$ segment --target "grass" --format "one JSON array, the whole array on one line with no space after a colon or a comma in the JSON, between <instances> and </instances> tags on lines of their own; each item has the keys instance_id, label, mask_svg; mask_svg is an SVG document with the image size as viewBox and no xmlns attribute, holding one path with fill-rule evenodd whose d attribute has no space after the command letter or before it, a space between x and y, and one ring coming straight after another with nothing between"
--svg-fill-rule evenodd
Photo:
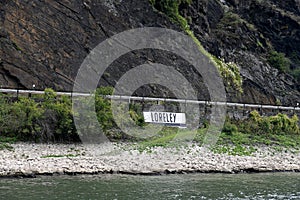
<instances>
[{"instance_id":1,"label":"grass","mask_svg":"<svg viewBox=\"0 0 300 200\"><path fill-rule=\"evenodd\" d=\"M14 143L18 140L17 139L16 137L10 137L0 136L0 143Z\"/></svg>"},{"instance_id":2,"label":"grass","mask_svg":"<svg viewBox=\"0 0 300 200\"><path fill-rule=\"evenodd\" d=\"M151 151L151 148L156 147L178 147L188 141L191 135L191 134L195 134L192 132L184 129L180 129L175 127L165 127L155 136L138 142L135 148L141 152L145 151Z\"/></svg>"},{"instance_id":3,"label":"grass","mask_svg":"<svg viewBox=\"0 0 300 200\"><path fill-rule=\"evenodd\" d=\"M41 156L41 158L54 158L69 157L76 157L81 155L79 154L53 154L49 155Z\"/></svg>"},{"instance_id":4,"label":"grass","mask_svg":"<svg viewBox=\"0 0 300 200\"><path fill-rule=\"evenodd\" d=\"M245 156L249 156L253 153L257 151L257 147L262 146L268 146L272 148L277 151L282 151L287 149L291 150L295 150L300 149L300 135L286 134L271 134L259 135L254 133L250 134L236 131L230 133L226 132L222 132L216 145L212 147L212 151L216 153L234 155ZM178 146L185 143L172 143L172 141L178 133L172 128L165 128L158 136L142 141L138 142L136 148L141 152L145 151L150 153L153 147L180 147ZM195 135L194 141L196 144L201 146L205 137L206 129L198 129L196 137ZM190 132L186 130L186 133Z\"/></svg>"},{"instance_id":5,"label":"grass","mask_svg":"<svg viewBox=\"0 0 300 200\"><path fill-rule=\"evenodd\" d=\"M296 150L300 150L300 135L294 134L267 134L263 135L259 134L250 134L244 133L237 131L232 132L222 132L216 145L212 149L213 152L223 154L246 156L249 156L256 151L256 147L263 145L272 147L275 151L282 151L287 149ZM177 135L178 128L171 127L164 127L163 129L157 136L138 142L135 148L141 152L145 151L150 153L152 148L157 147L178 147L185 143L171 143ZM6 149L11 150L14 148L10 145L16 141L16 138L0 137L0 150ZM201 145L205 137L206 129L198 129L196 136L194 137L194 141L197 145ZM82 155L77 153L78 154L54 154L42 156L41 158L49 158L72 157L76 157ZM190 131L186 130L182 130L181 134L185 135L189 135Z\"/></svg>"},{"instance_id":6,"label":"grass","mask_svg":"<svg viewBox=\"0 0 300 200\"><path fill-rule=\"evenodd\" d=\"M138 142L138 143L136 146L137 150L138 150L141 152L146 151L144 150L150 151L151 148L156 147L169 147L171 146L171 142L175 137L177 135L177 131L176 128L172 128L164 127L163 130L158 133L158 135L142 141Z\"/></svg>"},{"instance_id":7,"label":"grass","mask_svg":"<svg viewBox=\"0 0 300 200\"><path fill-rule=\"evenodd\" d=\"M251 146L245 146L239 145L235 146L225 145L219 145L212 148L212 150L214 153L223 154L233 155L244 156L249 156L256 151L256 148Z\"/></svg>"},{"instance_id":8,"label":"grass","mask_svg":"<svg viewBox=\"0 0 300 200\"><path fill-rule=\"evenodd\" d=\"M248 134L239 132L235 132L229 135L223 132L220 137L217 145L212 149L218 153L226 153L232 155L250 155L257 150L254 149L258 146L269 146L278 151L286 149L300 149L300 135L292 135L284 134L280 135L274 134L259 135L253 134Z\"/></svg>"},{"instance_id":9,"label":"grass","mask_svg":"<svg viewBox=\"0 0 300 200\"><path fill-rule=\"evenodd\" d=\"M5 149L9 150L13 150L13 148L10 144L6 143L4 143L0 142L0 150L5 150Z\"/></svg>"},{"instance_id":10,"label":"grass","mask_svg":"<svg viewBox=\"0 0 300 200\"><path fill-rule=\"evenodd\" d=\"M5 150L5 149L9 150L13 150L13 146L12 148L11 144L16 142L17 138L15 137L8 137L0 136L0 150Z\"/></svg>"}]
</instances>

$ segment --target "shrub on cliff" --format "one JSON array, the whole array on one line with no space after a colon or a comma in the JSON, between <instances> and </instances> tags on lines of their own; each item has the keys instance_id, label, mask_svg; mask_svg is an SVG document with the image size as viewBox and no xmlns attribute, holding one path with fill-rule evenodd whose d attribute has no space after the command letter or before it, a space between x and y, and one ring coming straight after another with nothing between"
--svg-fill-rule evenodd
<instances>
[{"instance_id":1,"label":"shrub on cliff","mask_svg":"<svg viewBox=\"0 0 300 200\"><path fill-rule=\"evenodd\" d=\"M269 64L273 67L277 69L281 72L288 72L290 69L290 60L287 58L286 58L284 53L280 53L276 51L272 51L269 53L268 60Z\"/></svg>"},{"instance_id":2,"label":"shrub on cliff","mask_svg":"<svg viewBox=\"0 0 300 200\"><path fill-rule=\"evenodd\" d=\"M298 69L294 69L291 73L291 74L298 82L299 84L300 82L300 68L296 68Z\"/></svg>"},{"instance_id":3,"label":"shrub on cliff","mask_svg":"<svg viewBox=\"0 0 300 200\"><path fill-rule=\"evenodd\" d=\"M177 23L185 30L189 29L189 26L186 19L179 14L179 6L183 3L191 4L192 0L150 0L151 5L153 5L156 9L165 14L173 21L176 23Z\"/></svg>"},{"instance_id":4,"label":"shrub on cliff","mask_svg":"<svg viewBox=\"0 0 300 200\"><path fill-rule=\"evenodd\" d=\"M240 93L244 92L243 91L242 85L243 83L242 78L240 74L240 70L236 64L232 62L229 62L227 63L223 60L216 58L218 57L212 56L212 58L215 62L217 65L217 67L223 79L223 81L226 87L237 91Z\"/></svg>"}]
</instances>

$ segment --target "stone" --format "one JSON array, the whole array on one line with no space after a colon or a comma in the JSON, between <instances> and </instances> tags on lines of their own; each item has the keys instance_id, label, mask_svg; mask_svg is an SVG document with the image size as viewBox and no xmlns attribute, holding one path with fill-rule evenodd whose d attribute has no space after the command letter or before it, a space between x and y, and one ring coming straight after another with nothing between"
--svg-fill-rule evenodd
<instances>
[{"instance_id":1,"label":"stone","mask_svg":"<svg viewBox=\"0 0 300 200\"><path fill-rule=\"evenodd\" d=\"M25 88L32 89L32 84L36 85L36 89L43 89L50 87L56 90L71 91L78 69L86 56L99 43L115 34L129 29L152 26L169 28L174 30L181 31L180 27L166 16L151 6L148 0L134 1L127 0L119 1L73 1L67 0L62 2L52 1L27 1L13 0L0 2L0 85L4 87ZM214 55L236 63L241 70L241 74L244 81L243 86L244 94L239 94L231 89L227 88L228 101L235 101L249 103L274 104L278 99L283 104L291 105L300 98L299 90L300 86L291 76L279 73L276 69L271 68L266 62L268 51L273 48L278 51L285 53L290 59L294 68L300 68L294 55L300 55L299 0L279 1L275 0L261 1L251 0L247 1L229 0L222 3L218 0L195 0L190 4L182 4L179 8L180 14L186 18L194 34L207 50ZM166 52L145 50L125 55L111 66L99 84L113 86L122 75L135 66L154 60L172 66L187 77L199 93L199 99L209 99L209 95L201 76L195 72L189 64L178 57ZM162 88L153 91L154 87L146 86L135 92L140 95L147 96L153 95L160 96L171 96L170 92Z\"/></svg>"}]
</instances>

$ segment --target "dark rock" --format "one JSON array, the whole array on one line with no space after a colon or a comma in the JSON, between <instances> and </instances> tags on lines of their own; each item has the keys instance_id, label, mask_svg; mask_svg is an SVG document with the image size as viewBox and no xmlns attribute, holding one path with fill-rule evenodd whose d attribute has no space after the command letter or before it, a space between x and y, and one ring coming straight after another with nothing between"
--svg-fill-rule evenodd
<instances>
[{"instance_id":1,"label":"dark rock","mask_svg":"<svg viewBox=\"0 0 300 200\"><path fill-rule=\"evenodd\" d=\"M154 9L147 0L135 1L125 0L121 1L105 0L90 1L92 0L36 1L7 0L0 3L0 86L5 87L31 88L34 83L39 90L50 86L56 90L72 90L74 79L83 60L96 45L115 34L133 28L152 26L157 27L164 27L180 31L179 26L162 13ZM254 103L275 104L278 100L283 104L294 104L300 98L299 85L291 76L281 73L269 66L266 60L269 51L273 48L279 52L283 52L291 59L293 68L300 68L296 58L300 57L299 1L295 0L282 1L276 0L261 1L231 0L222 1L216 0L193 0L191 5L187 4L180 4L180 14L186 18L190 25L191 30L207 50L214 55L236 63L240 68L244 81L243 88L245 93L239 94L233 90L227 89L229 101L236 101L248 103ZM167 52L144 50L129 53L120 58L108 69L106 74L100 82L101 85L114 85L118 79L128 70L140 64L154 61L173 66L187 78L199 92L199 98L208 99L209 95L200 75L196 73L190 65L178 56L171 55ZM172 93L165 88L156 89L156 86L146 86L135 93L141 95L172 96Z\"/></svg>"},{"instance_id":2,"label":"dark rock","mask_svg":"<svg viewBox=\"0 0 300 200\"><path fill-rule=\"evenodd\" d=\"M208 51L214 55L225 59L225 61L231 61L239 65L244 82L243 87L244 93L240 95L233 91L227 89L229 101L250 103L273 104L280 102L287 105L295 105L299 98L299 84L291 76L279 72L267 63L268 52L273 48L279 52L285 53L290 59L292 63L292 68L300 68L300 64L297 60L300 54L299 15L295 12L290 12L290 7L297 8L298 3L295 1L284 1L287 3L282 3L282 1L263 1L260 3L257 1L229 0L223 1L223 4L216 0L212 1L198 0L194 0L191 5L182 8L181 13L187 18L191 17L190 26L194 33Z\"/></svg>"}]
</instances>

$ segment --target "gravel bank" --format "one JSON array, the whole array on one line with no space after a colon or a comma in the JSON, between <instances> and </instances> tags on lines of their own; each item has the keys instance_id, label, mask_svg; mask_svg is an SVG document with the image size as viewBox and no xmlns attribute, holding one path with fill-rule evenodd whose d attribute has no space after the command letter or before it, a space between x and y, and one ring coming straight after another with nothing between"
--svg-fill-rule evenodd
<instances>
[{"instance_id":1,"label":"gravel bank","mask_svg":"<svg viewBox=\"0 0 300 200\"><path fill-rule=\"evenodd\" d=\"M153 175L154 174L177 173L208 172L235 173L242 172L259 172L282 171L295 171L300 172L300 153L282 152L277 152L269 148L260 147L258 151L252 156L234 156L223 154L217 154L203 150L203 148L193 145L183 148L164 148L158 147L151 149L151 152L140 152L136 150L124 150L124 147L128 149L128 145L91 145L77 145L73 144L69 145L55 144L37 144L20 143L13 144L14 150L12 151L6 150L0 151L0 177L19 177L33 177L37 175L70 174L87 174L110 173L143 174Z\"/></svg>"}]
</instances>

